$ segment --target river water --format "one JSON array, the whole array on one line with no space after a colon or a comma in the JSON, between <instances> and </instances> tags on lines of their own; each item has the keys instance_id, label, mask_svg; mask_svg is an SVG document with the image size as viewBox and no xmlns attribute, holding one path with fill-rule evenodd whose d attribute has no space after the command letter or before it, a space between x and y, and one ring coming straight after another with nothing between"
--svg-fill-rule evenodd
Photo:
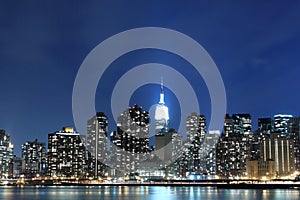
<instances>
[{"instance_id":1,"label":"river water","mask_svg":"<svg viewBox=\"0 0 300 200\"><path fill-rule=\"evenodd\" d=\"M56 186L34 187L20 187L7 186L3 187L0 187L0 199L11 200L33 200L37 199L50 200L90 200L100 199L103 200L109 199L118 200L130 200L141 199L145 200L182 199L186 200L191 199L214 199L218 200L231 199L253 200L266 199L276 199L280 200L285 199L300 199L300 189L256 189L218 189L214 187L192 187L148 186L94 186L80 187L76 186L72 187Z\"/></svg>"}]
</instances>

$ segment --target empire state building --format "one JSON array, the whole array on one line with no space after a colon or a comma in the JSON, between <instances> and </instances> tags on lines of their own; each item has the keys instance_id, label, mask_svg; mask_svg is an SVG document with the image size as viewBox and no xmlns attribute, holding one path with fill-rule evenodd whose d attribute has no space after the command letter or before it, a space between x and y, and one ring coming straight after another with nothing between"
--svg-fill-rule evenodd
<instances>
[{"instance_id":1,"label":"empire state building","mask_svg":"<svg viewBox=\"0 0 300 200\"><path fill-rule=\"evenodd\" d=\"M159 102L156 107L155 112L155 134L163 134L163 133L168 131L169 115L168 108L169 107L165 106L164 95L164 90L163 81L161 81L161 87L160 98Z\"/></svg>"}]
</instances>

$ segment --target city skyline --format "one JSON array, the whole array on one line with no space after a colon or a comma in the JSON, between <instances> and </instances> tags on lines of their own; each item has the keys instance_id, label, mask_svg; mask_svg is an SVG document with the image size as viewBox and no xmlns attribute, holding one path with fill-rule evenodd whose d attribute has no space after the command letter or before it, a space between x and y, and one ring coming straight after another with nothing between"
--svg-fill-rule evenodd
<instances>
[{"instance_id":1,"label":"city skyline","mask_svg":"<svg viewBox=\"0 0 300 200\"><path fill-rule=\"evenodd\" d=\"M268 116L260 117L253 120L250 113L233 113L232 116L248 116L251 122L247 122L248 124L246 133L248 134L251 132L253 133L257 131L264 130L268 130L272 127L272 132L282 133L279 129L283 129L283 133L287 132L288 121L296 118L300 118L300 115L295 116L288 114L276 114L273 116ZM75 127L64 125L63 128L70 128L74 129L74 133L80 134L88 138L89 137L90 121L98 115L104 115L107 121L110 121L105 115L105 113L100 111L94 114L97 114L91 118L87 120L87 133L81 133L76 131ZM32 139L28 139L24 140L20 146L20 152L16 146L12 141L14 153L17 157L21 156L22 150L22 146L31 141L33 143L37 141L46 142L37 138ZM220 135L226 134L227 129L226 128L226 120L230 113L226 113L224 117L224 125L222 130L209 130L206 126L205 131L207 135L211 131L219 131ZM280 128L275 131L276 117L284 119L288 116L288 120L284 121L284 125L278 127ZM117 128L113 129L109 132L108 131L109 126L107 122L106 127L104 138L106 138L109 140L108 134L112 134L117 131ZM149 137L150 145L154 145L154 141L155 130L148 129L154 132L152 133L149 132ZM266 128L266 121L261 122L260 120L270 120L270 127ZM187 136L188 137L188 124L186 124L186 129L184 133L179 133ZM5 132L9 137L11 142L11 134L4 129L0 129L0 130ZM128 108L133 110L135 107L140 105L135 104ZM45 134L48 136L49 133L55 132L60 128L57 127L52 130L56 130ZM192 112L191 115L197 114L196 112ZM199 114L205 118L207 117L200 113ZM257 124L253 124L253 121L257 121ZM172 126L167 128L173 129L176 131ZM265 126L263 129L260 125ZM161 130L166 132L169 130ZM154 139L151 142L151 137ZM121 112L119 116L123 115ZM16 154L17 151L20 155ZM187 116L187 119L191 117ZM150 122L151 120L150 116L149 118ZM188 138L184 139L188 140ZM92 151L94 150L88 149Z\"/></svg>"},{"instance_id":2,"label":"city skyline","mask_svg":"<svg viewBox=\"0 0 300 200\"><path fill-rule=\"evenodd\" d=\"M85 3L59 4L54 2L46 5L24 2L17 5L11 2L1 3L0 22L0 67L1 81L0 128L10 134L12 142L16 147L21 146L24 141L38 139L42 141L46 141L48 133L56 131L58 127L69 126L74 127L72 112L72 89L77 72L86 55L98 44L114 34L136 27L153 26L164 27L180 31L190 36L203 45L216 63L224 81L227 97L227 113L251 113L253 118L273 116L279 113L291 114L296 116L300 113L299 100L299 69L298 65L299 39L299 2L288 3L272 2L231 3L219 2L217 7L214 3L176 3L165 1L158 4L154 2L140 3L131 6L125 2L121 2L117 5L111 2ZM185 61L172 54L161 51L143 50L129 53L114 62L103 78L103 84L98 86L96 97L96 110L103 111L112 119L111 113L108 109L110 102L110 95L114 85L121 75L132 67L143 63L152 62L164 63L173 67L187 77L197 90L201 113L210 118L210 101L207 89L204 82L200 76L196 76ZM159 100L156 94L158 85L146 85L138 89L133 95L129 103L143 105L146 110ZM175 116L178 111L178 102L174 94L166 87L165 94L169 96L166 104L169 108L170 116ZM170 127L174 127L180 119L174 118L170 123ZM113 128L114 121L110 119L109 126ZM16 153L20 155L21 149L15 149ZM165 77L166 83L173 77Z\"/></svg>"},{"instance_id":3,"label":"city skyline","mask_svg":"<svg viewBox=\"0 0 300 200\"><path fill-rule=\"evenodd\" d=\"M297 177L300 169L299 145L300 129L300 117L293 117L289 115L275 115L274 119L268 118L259 118L259 129L252 132L252 119L250 114L226 114L224 120L224 132L221 136L219 131L211 131L206 129L206 117L193 112L186 120L187 139L183 139L181 134L171 128L155 135L157 146L149 147L149 113L139 106L135 105L123 112L118 119L118 129L110 134L110 145L115 144L107 149L107 117L103 112L99 112L92 118L87 120L88 135L83 135L77 132L71 127L64 127L59 131L48 134L48 148L46 152L45 143L37 141L27 141L22 146L22 158L13 157L14 146L5 131L1 129L1 150L0 154L1 162L1 178L13 177L18 178L23 176L27 178L38 177L93 178L115 177L125 179L128 173L140 174L141 177L151 179L150 177L161 180L181 178L185 180L245 178L262 180L266 179L270 180L278 178L284 179ZM165 162L172 158L172 162Z\"/></svg>"}]
</instances>

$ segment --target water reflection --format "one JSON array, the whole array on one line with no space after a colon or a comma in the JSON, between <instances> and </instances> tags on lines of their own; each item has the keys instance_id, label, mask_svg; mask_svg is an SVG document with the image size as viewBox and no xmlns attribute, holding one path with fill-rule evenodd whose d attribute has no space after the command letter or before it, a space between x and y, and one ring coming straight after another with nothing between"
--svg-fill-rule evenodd
<instances>
[{"instance_id":1,"label":"water reflection","mask_svg":"<svg viewBox=\"0 0 300 200\"><path fill-rule=\"evenodd\" d=\"M300 195L300 189L295 189L283 190L279 189L267 190L256 190L252 189L246 190L238 189L240 190L228 189L218 189L214 187L181 187L159 186L138 186L134 187L130 186L115 186L107 187L96 186L92 187L0 187L0 199L10 200L15 199L33 200L36 199L50 200L54 199L57 200L61 199L65 200L70 199L74 200L93 199L105 199L126 200L139 199L148 200L177 199L216 199L220 200L227 199L241 199L245 200L252 199L286 199L287 197L290 199L298 199Z\"/></svg>"}]
</instances>

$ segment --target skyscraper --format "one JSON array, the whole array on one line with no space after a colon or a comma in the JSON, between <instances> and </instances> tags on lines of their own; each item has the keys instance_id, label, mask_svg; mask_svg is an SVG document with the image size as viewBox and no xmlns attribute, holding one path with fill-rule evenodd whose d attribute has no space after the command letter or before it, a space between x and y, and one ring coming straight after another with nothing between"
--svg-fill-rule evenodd
<instances>
[{"instance_id":1,"label":"skyscraper","mask_svg":"<svg viewBox=\"0 0 300 200\"><path fill-rule=\"evenodd\" d=\"M286 136L282 135L279 133L275 133L273 134L272 134L271 138L264 138L262 142L260 147L261 149L261 160L266 161L264 162L271 160L275 162L275 171L279 177L280 179L280 176L285 176L290 175L294 172L295 168L294 151L294 144L292 140L291 140Z\"/></svg>"},{"instance_id":2,"label":"skyscraper","mask_svg":"<svg viewBox=\"0 0 300 200\"><path fill-rule=\"evenodd\" d=\"M20 178L21 175L24 175L25 169L25 162L23 158L14 157L11 163L10 162L9 178Z\"/></svg>"},{"instance_id":3,"label":"skyscraper","mask_svg":"<svg viewBox=\"0 0 300 200\"><path fill-rule=\"evenodd\" d=\"M249 157L249 140L245 140L243 139L243 135L234 133L232 133L227 135L223 134L219 139L218 143L217 144L216 153L217 151L216 160L217 169L216 171L217 175L223 178L236 177L245 176L247 172L247 161Z\"/></svg>"},{"instance_id":4,"label":"skyscraper","mask_svg":"<svg viewBox=\"0 0 300 200\"><path fill-rule=\"evenodd\" d=\"M203 115L198 115L198 114L194 112L189 116L188 115L186 123L187 133L187 137L189 144L189 153L191 156L191 160L189 160L189 164L188 168L190 172L200 172L204 171L200 168L200 157L203 155L200 155L201 150L203 150L203 142L205 137L206 131L206 117Z\"/></svg>"},{"instance_id":5,"label":"skyscraper","mask_svg":"<svg viewBox=\"0 0 300 200\"><path fill-rule=\"evenodd\" d=\"M67 177L76 177L80 178L86 176L86 148L84 142L83 136L73 130L73 128L68 127L64 127L63 129L54 133L48 134L48 152L47 156L48 166L48 176Z\"/></svg>"},{"instance_id":6,"label":"skyscraper","mask_svg":"<svg viewBox=\"0 0 300 200\"><path fill-rule=\"evenodd\" d=\"M231 133L233 133L234 123L233 119L231 118L229 114L225 114L224 124L224 128L223 128L224 130L223 135L227 135Z\"/></svg>"},{"instance_id":7,"label":"skyscraper","mask_svg":"<svg viewBox=\"0 0 300 200\"><path fill-rule=\"evenodd\" d=\"M168 130L169 116L168 108L165 104L164 95L164 89L163 82L161 79L161 85L160 98L159 102L156 106L155 115L155 153L158 158L163 161L171 160L172 150L172 143L171 145L173 132L175 132L175 130L170 131Z\"/></svg>"},{"instance_id":8,"label":"skyscraper","mask_svg":"<svg viewBox=\"0 0 300 200\"><path fill-rule=\"evenodd\" d=\"M250 156L250 160L254 162L248 162L250 165L254 163L256 164L254 165L258 165L258 161L260 157L260 145L262 140L266 137L270 137L271 133L275 132L274 131L274 121L271 119L273 118L258 118L258 130L257 130L253 132L253 136L251 137L250 146L251 155ZM253 175L253 173L252 172L252 177L256 177L256 179L258 175ZM255 171L258 173L258 170Z\"/></svg>"},{"instance_id":9,"label":"skyscraper","mask_svg":"<svg viewBox=\"0 0 300 200\"><path fill-rule=\"evenodd\" d=\"M28 177L33 177L39 174L40 175L44 175L45 173L47 161L46 160L46 147L45 143L43 143L39 142L36 138L36 140L32 142L28 141L26 143L22 144L22 158L24 159L25 163L25 175Z\"/></svg>"},{"instance_id":10,"label":"skyscraper","mask_svg":"<svg viewBox=\"0 0 300 200\"><path fill-rule=\"evenodd\" d=\"M164 90L163 81L161 81L161 87L160 98L159 102L156 107L155 112L155 134L159 134L168 131L169 115L168 108L169 107L165 106L164 94Z\"/></svg>"},{"instance_id":11,"label":"skyscraper","mask_svg":"<svg viewBox=\"0 0 300 200\"><path fill-rule=\"evenodd\" d=\"M5 130L0 130L0 178L8 178L9 174L9 165L12 160L14 157L14 147L12 143L10 141L10 136L7 134L6 134Z\"/></svg>"},{"instance_id":12,"label":"skyscraper","mask_svg":"<svg viewBox=\"0 0 300 200\"><path fill-rule=\"evenodd\" d=\"M274 128L276 133L280 133L280 134L285 136L289 136L288 128L288 124L289 120L293 117L292 115L280 114L274 116Z\"/></svg>"},{"instance_id":13,"label":"skyscraper","mask_svg":"<svg viewBox=\"0 0 300 200\"><path fill-rule=\"evenodd\" d=\"M248 135L250 134L252 127L251 121L251 117L250 114L233 114L232 117L234 125L233 129L234 133Z\"/></svg>"},{"instance_id":14,"label":"skyscraper","mask_svg":"<svg viewBox=\"0 0 300 200\"><path fill-rule=\"evenodd\" d=\"M172 148L171 144L172 138L172 132L163 132L165 133L157 134L155 136L155 153L158 158L163 161L172 159L171 158Z\"/></svg>"},{"instance_id":15,"label":"skyscraper","mask_svg":"<svg viewBox=\"0 0 300 200\"><path fill-rule=\"evenodd\" d=\"M203 143L202 152L202 156L200 160L200 165L202 169L205 174L213 176L216 175L216 147L218 140L220 136L220 132L217 130L212 130L207 134L206 133L205 138Z\"/></svg>"},{"instance_id":16,"label":"skyscraper","mask_svg":"<svg viewBox=\"0 0 300 200\"><path fill-rule=\"evenodd\" d=\"M267 132L271 133L274 132L274 120L273 122L272 118L258 118L258 130L261 132Z\"/></svg>"},{"instance_id":17,"label":"skyscraper","mask_svg":"<svg viewBox=\"0 0 300 200\"><path fill-rule=\"evenodd\" d=\"M166 143L160 146L164 147L159 152L155 151L157 157L164 161L162 166L165 167L161 169L165 169L165 173L166 177L173 177L173 179L176 175L178 177L182 174L181 172L185 166L181 165L183 164L182 154L183 152L182 145L183 147L183 142L181 133L176 132L174 128L170 128L168 132L163 135L157 135L157 138L164 138L164 142ZM163 155L164 156L164 160L159 157Z\"/></svg>"},{"instance_id":18,"label":"skyscraper","mask_svg":"<svg viewBox=\"0 0 300 200\"><path fill-rule=\"evenodd\" d=\"M178 133L172 128L171 127L168 131L161 134L159 134L155 135L155 145L156 143L155 149L155 153L157 157L161 160L165 162L170 162L175 156L176 158L176 154L179 154L179 147L181 140L181 134Z\"/></svg>"},{"instance_id":19,"label":"skyscraper","mask_svg":"<svg viewBox=\"0 0 300 200\"><path fill-rule=\"evenodd\" d=\"M139 105L134 105L134 106L126 110L118 117L117 128L117 132L113 137L113 139L118 141L111 141L117 144L122 150L127 153L122 153L121 158L121 163L118 163L124 171L129 172L134 172L139 168L139 163L143 158L143 154L147 154L149 151L149 112L145 111Z\"/></svg>"},{"instance_id":20,"label":"skyscraper","mask_svg":"<svg viewBox=\"0 0 300 200\"><path fill-rule=\"evenodd\" d=\"M294 145L294 154L295 164L295 168L299 173L300 171L300 117L294 117L289 120L289 130L290 136L289 136L292 141L293 141Z\"/></svg>"},{"instance_id":21,"label":"skyscraper","mask_svg":"<svg viewBox=\"0 0 300 200\"><path fill-rule=\"evenodd\" d=\"M247 172L247 161L250 157L250 148L251 134L252 136L251 129L251 118L250 114L236 114L232 115L232 119L228 114L226 114L224 124L224 133L219 139L216 150L217 152L216 160L217 170L217 175L224 178L240 176L246 176Z\"/></svg>"},{"instance_id":22,"label":"skyscraper","mask_svg":"<svg viewBox=\"0 0 300 200\"><path fill-rule=\"evenodd\" d=\"M107 140L108 130L108 119L106 115L102 112L97 112L96 115L91 118L87 123L87 148L92 157L92 161L91 166L89 166L91 169L91 173L96 177L100 176L104 176L107 170L106 168L106 164L108 160Z\"/></svg>"},{"instance_id":23,"label":"skyscraper","mask_svg":"<svg viewBox=\"0 0 300 200\"><path fill-rule=\"evenodd\" d=\"M123 177L124 173L122 170L125 165L122 164L122 146L121 135L119 135L117 131L112 131L110 135L110 153L109 160L111 168L110 175L114 177Z\"/></svg>"}]
</instances>

